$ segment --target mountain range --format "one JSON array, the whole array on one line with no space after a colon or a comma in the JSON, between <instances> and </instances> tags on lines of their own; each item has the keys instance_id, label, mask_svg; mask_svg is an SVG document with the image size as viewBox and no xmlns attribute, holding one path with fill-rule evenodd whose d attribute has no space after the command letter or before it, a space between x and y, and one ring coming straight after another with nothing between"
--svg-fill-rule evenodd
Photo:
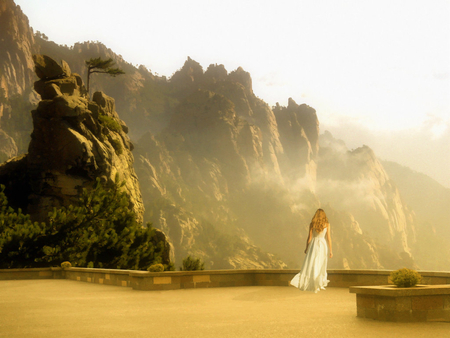
<instances>
[{"instance_id":1,"label":"mountain range","mask_svg":"<svg viewBox=\"0 0 450 338\"><path fill-rule=\"evenodd\" d=\"M111 58L126 74L113 78L96 74L91 77L91 88L114 98L115 111L126 126L134 158L134 169L120 169L136 171L143 203L143 219L164 232L172 245L173 258L178 265L187 254L201 258L208 269L243 268L300 268L310 219L319 206L325 210L331 223L334 257L329 262L329 268L352 269L394 269L406 266L426 270L448 270L450 254L447 244L450 239L450 190L425 175L395 163L380 161L369 146L349 150L343 141L334 138L329 132L320 130L319 113L313 108L289 98L285 107L279 104L271 107L253 93L251 75L240 67L230 72L222 65L212 64L206 69L189 57L181 68L169 77L156 75L143 66L134 66L99 42L78 42L70 47L58 45L30 27L26 16L12 0L5 0L0 5L0 161L5 161L30 151L30 135L36 128L30 113L42 101L33 82L37 81L33 55L46 55L60 63L64 60L82 81L87 78L85 60L96 57Z\"/></svg>"}]
</instances>

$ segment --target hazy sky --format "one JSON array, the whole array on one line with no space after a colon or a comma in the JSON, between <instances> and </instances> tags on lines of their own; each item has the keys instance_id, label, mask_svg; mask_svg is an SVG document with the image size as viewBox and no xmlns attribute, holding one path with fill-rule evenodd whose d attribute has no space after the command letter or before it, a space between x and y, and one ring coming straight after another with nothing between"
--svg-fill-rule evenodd
<instances>
[{"instance_id":1,"label":"hazy sky","mask_svg":"<svg viewBox=\"0 0 450 338\"><path fill-rule=\"evenodd\" d=\"M182 66L188 55L206 69L210 63L224 64L229 72L241 66L252 75L254 93L272 106L276 102L286 106L290 96L298 103L307 103L317 110L322 129L328 129L353 148L367 143L383 159L393 160L430 175L450 188L450 0L352 0L296 0L292 1L238 0L217 1L209 0L174 1L132 0L125 1L83 0L15 0L29 18L31 27L45 34L54 42L70 45L79 41L100 41L133 64L143 64L153 72L169 77ZM429 154L430 160L420 159L420 154Z\"/></svg>"}]
</instances>

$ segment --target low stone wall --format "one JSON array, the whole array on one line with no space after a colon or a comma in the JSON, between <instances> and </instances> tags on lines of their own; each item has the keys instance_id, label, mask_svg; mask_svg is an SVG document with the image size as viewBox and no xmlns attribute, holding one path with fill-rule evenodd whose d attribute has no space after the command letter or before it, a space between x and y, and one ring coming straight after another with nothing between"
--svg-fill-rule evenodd
<instances>
[{"instance_id":1,"label":"low stone wall","mask_svg":"<svg viewBox=\"0 0 450 338\"><path fill-rule=\"evenodd\" d=\"M350 293L356 293L357 301L357 316L363 318L368 318L382 321L409 322L437 321L450 322L450 285L421 285L409 288L398 288L394 286L355 286L350 288Z\"/></svg>"},{"instance_id":2,"label":"low stone wall","mask_svg":"<svg viewBox=\"0 0 450 338\"><path fill-rule=\"evenodd\" d=\"M46 268L44 269L10 269L0 270L0 280L11 279L45 279L62 278L93 283L131 287L137 290L162 290L192 288L219 287L244 286L287 286L298 270L214 270L192 271L173 271L154 273L144 271L108 269L70 268L66 269L56 268ZM385 270L328 270L329 287L341 287L379 285L391 284L389 278L391 271ZM419 271L423 278L422 284L434 285L439 284L450 284L450 272L431 272Z\"/></svg>"},{"instance_id":3,"label":"low stone wall","mask_svg":"<svg viewBox=\"0 0 450 338\"><path fill-rule=\"evenodd\" d=\"M390 270L328 270L328 279L330 280L329 287L345 287L356 286L379 285L384 285L390 283L389 277L391 272Z\"/></svg>"},{"instance_id":4,"label":"low stone wall","mask_svg":"<svg viewBox=\"0 0 450 338\"><path fill-rule=\"evenodd\" d=\"M188 271L152 273L136 271L130 273L130 285L133 289L140 290L167 290L193 288L209 288L222 287L245 286L288 286L290 281L296 273L289 270L205 270L203 271Z\"/></svg>"},{"instance_id":5,"label":"low stone wall","mask_svg":"<svg viewBox=\"0 0 450 338\"><path fill-rule=\"evenodd\" d=\"M109 285L122 286L126 287L130 286L130 273L134 272L134 270L105 269L85 268L67 268L63 271L65 279L69 279L79 281Z\"/></svg>"},{"instance_id":6,"label":"low stone wall","mask_svg":"<svg viewBox=\"0 0 450 338\"><path fill-rule=\"evenodd\" d=\"M13 280L34 279L60 279L64 278L63 276L63 272L61 268L56 268L52 267L50 268L39 268L17 269L0 269L0 280Z\"/></svg>"},{"instance_id":7,"label":"low stone wall","mask_svg":"<svg viewBox=\"0 0 450 338\"><path fill-rule=\"evenodd\" d=\"M390 277L391 270L328 270L328 278L330 281L329 286L332 287L368 286L373 285L383 285L392 284ZM450 272L417 271L421 274L422 278L421 284L431 285L446 284L450 284Z\"/></svg>"}]
</instances>

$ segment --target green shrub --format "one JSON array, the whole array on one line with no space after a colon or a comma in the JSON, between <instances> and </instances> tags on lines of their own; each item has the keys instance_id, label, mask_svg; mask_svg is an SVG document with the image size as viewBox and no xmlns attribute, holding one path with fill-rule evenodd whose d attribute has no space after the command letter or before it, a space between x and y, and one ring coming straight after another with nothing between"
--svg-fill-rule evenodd
<instances>
[{"instance_id":1,"label":"green shrub","mask_svg":"<svg viewBox=\"0 0 450 338\"><path fill-rule=\"evenodd\" d=\"M190 255L184 259L182 263L182 267L180 267L180 270L183 271L187 271L204 270L204 264L200 259L196 259L192 258Z\"/></svg>"},{"instance_id":2,"label":"green shrub","mask_svg":"<svg viewBox=\"0 0 450 338\"><path fill-rule=\"evenodd\" d=\"M122 143L118 140L111 137L107 139L109 140L109 141L113 147L117 155L121 155L123 152L123 148Z\"/></svg>"},{"instance_id":3,"label":"green shrub","mask_svg":"<svg viewBox=\"0 0 450 338\"><path fill-rule=\"evenodd\" d=\"M101 123L105 126L111 130L116 132L120 132L122 129L120 125L116 120L111 117L107 116L108 115L99 114L98 118Z\"/></svg>"},{"instance_id":4,"label":"green shrub","mask_svg":"<svg viewBox=\"0 0 450 338\"><path fill-rule=\"evenodd\" d=\"M421 281L421 276L417 271L408 269L407 268L403 268L395 271L392 271L390 276L393 283L398 287L412 287L414 286Z\"/></svg>"},{"instance_id":5,"label":"green shrub","mask_svg":"<svg viewBox=\"0 0 450 338\"><path fill-rule=\"evenodd\" d=\"M164 271L164 267L163 264L152 264L147 270L150 272L162 272Z\"/></svg>"},{"instance_id":6,"label":"green shrub","mask_svg":"<svg viewBox=\"0 0 450 338\"><path fill-rule=\"evenodd\" d=\"M72 267L72 265L69 261L65 261L61 263L61 268L68 268Z\"/></svg>"}]
</instances>

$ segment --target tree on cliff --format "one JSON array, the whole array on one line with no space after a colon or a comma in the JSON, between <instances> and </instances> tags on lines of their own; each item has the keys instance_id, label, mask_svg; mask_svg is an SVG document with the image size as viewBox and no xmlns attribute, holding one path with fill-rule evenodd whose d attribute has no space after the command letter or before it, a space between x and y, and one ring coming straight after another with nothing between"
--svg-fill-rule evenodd
<instances>
[{"instance_id":1,"label":"tree on cliff","mask_svg":"<svg viewBox=\"0 0 450 338\"><path fill-rule=\"evenodd\" d=\"M99 57L97 58L92 58L86 61L85 62L88 69L87 76L87 91L90 95L90 76L94 73L98 73L107 74L114 77L118 75L125 74L125 72L119 68L112 68L115 64L112 58L104 60Z\"/></svg>"},{"instance_id":2,"label":"tree on cliff","mask_svg":"<svg viewBox=\"0 0 450 338\"><path fill-rule=\"evenodd\" d=\"M116 177L116 184L108 190L97 180L94 190L88 191L84 190L80 197L78 206L70 206L66 208L55 209L50 213L48 222L44 223L32 222L27 214L23 214L21 210L15 211L10 207L3 191L4 187L0 186L0 268L20 268L50 266L58 266L64 261L70 261L73 266L89 267L138 269L147 269L150 265L158 263L164 264L165 270L172 270L173 266L168 259L168 249L165 241L151 225L144 227L136 222L135 214L129 209L128 195L121 190L123 183L119 183Z\"/></svg>"}]
</instances>

